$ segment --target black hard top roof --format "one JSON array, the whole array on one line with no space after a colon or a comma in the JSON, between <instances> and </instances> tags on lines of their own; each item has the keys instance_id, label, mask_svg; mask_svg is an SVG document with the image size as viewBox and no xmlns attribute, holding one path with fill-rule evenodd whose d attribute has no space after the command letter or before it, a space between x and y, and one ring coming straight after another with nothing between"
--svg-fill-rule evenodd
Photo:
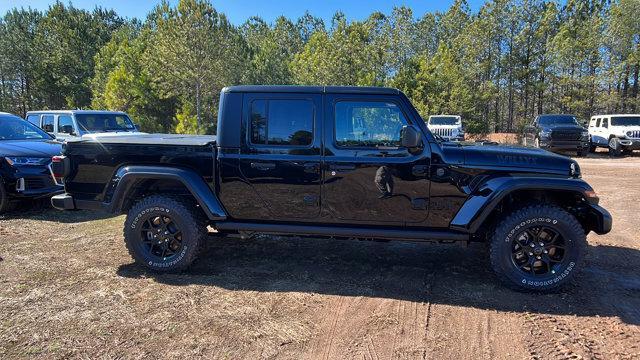
<instances>
[{"instance_id":1,"label":"black hard top roof","mask_svg":"<svg viewBox=\"0 0 640 360\"><path fill-rule=\"evenodd\" d=\"M226 87L221 91L226 92L265 92L288 93L334 93L381 94L396 95L401 93L398 89L381 87L369 87L347 86L307 86L285 85L240 85Z\"/></svg>"}]
</instances>

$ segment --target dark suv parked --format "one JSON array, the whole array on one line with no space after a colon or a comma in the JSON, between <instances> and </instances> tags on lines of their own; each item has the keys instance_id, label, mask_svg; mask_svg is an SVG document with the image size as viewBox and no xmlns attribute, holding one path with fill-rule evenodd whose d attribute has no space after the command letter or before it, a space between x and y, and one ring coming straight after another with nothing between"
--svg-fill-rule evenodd
<instances>
[{"instance_id":1,"label":"dark suv parked","mask_svg":"<svg viewBox=\"0 0 640 360\"><path fill-rule=\"evenodd\" d=\"M537 116L531 125L526 127L524 131L523 140L525 146L532 146L556 152L575 151L578 156L584 156L588 153L590 145L588 130L579 123L575 115L565 114L546 114Z\"/></svg>"},{"instance_id":2,"label":"dark suv parked","mask_svg":"<svg viewBox=\"0 0 640 360\"><path fill-rule=\"evenodd\" d=\"M63 191L62 185L54 178L51 168L52 157L60 154L62 146L43 130L14 115L6 113L0 113L0 214L10 210L19 199L47 197Z\"/></svg>"}]
</instances>

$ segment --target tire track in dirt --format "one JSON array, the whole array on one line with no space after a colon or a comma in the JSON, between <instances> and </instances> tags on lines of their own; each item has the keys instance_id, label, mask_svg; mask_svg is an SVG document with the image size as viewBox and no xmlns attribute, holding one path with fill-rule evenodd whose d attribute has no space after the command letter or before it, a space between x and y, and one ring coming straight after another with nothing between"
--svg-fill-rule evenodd
<instances>
[{"instance_id":1,"label":"tire track in dirt","mask_svg":"<svg viewBox=\"0 0 640 360\"><path fill-rule=\"evenodd\" d=\"M429 283L422 285L413 283L407 288L408 292L420 291L422 294L413 294L398 298L389 298L382 296L332 296L317 314L319 326L315 336L306 348L303 358L322 359L334 359L353 358L377 360L382 359L422 359L426 357L427 351L426 342L431 309L430 294L431 287ZM384 289L389 279L381 279L385 284L376 284L376 288ZM426 283L434 276L430 274L422 277ZM416 271L426 273L424 269L411 269L416 278ZM391 279L402 274L390 274ZM423 301L413 300L415 298L425 299Z\"/></svg>"}]
</instances>

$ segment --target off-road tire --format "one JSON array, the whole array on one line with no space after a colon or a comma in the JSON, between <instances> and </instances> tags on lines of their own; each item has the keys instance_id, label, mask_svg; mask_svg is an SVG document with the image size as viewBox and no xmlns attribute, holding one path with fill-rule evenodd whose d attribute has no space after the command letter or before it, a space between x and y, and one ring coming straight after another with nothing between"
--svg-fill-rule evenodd
<instances>
[{"instance_id":1,"label":"off-road tire","mask_svg":"<svg viewBox=\"0 0 640 360\"><path fill-rule=\"evenodd\" d=\"M589 151L591 153L595 153L597 148L596 144L595 146L592 142L590 142Z\"/></svg>"},{"instance_id":2,"label":"off-road tire","mask_svg":"<svg viewBox=\"0 0 640 360\"><path fill-rule=\"evenodd\" d=\"M151 270L158 272L179 272L188 268L198 256L204 244L207 233L207 226L205 217L194 201L190 201L177 196L153 195L139 200L129 211L125 222L124 233L125 244L129 253L136 263L143 265ZM144 222L155 216L169 216L181 231L182 246L174 256L162 259L150 253L150 251L145 249L141 236L142 229Z\"/></svg>"},{"instance_id":3,"label":"off-road tire","mask_svg":"<svg viewBox=\"0 0 640 360\"><path fill-rule=\"evenodd\" d=\"M614 137L613 137L609 140L608 147L609 151L609 155L613 157L617 157L621 156L622 152L622 147L619 143L618 139Z\"/></svg>"},{"instance_id":4,"label":"off-road tire","mask_svg":"<svg viewBox=\"0 0 640 360\"><path fill-rule=\"evenodd\" d=\"M563 209L555 205L533 204L515 210L505 216L497 226L490 240L490 257L491 265L498 279L507 286L518 291L553 292L570 282L577 272L581 269L583 257L587 247L585 231L575 217ZM563 262L554 266L554 273L535 275L525 272L514 264L512 249L514 238L526 230L534 229L541 225L554 230L563 236L566 246Z\"/></svg>"},{"instance_id":5,"label":"off-road tire","mask_svg":"<svg viewBox=\"0 0 640 360\"><path fill-rule=\"evenodd\" d=\"M586 157L588 154L587 150L578 150L577 153L577 157Z\"/></svg>"},{"instance_id":6,"label":"off-road tire","mask_svg":"<svg viewBox=\"0 0 640 360\"><path fill-rule=\"evenodd\" d=\"M10 200L7 191L6 191L4 182L1 177L0 180L0 215L10 211L14 209L16 204L16 203Z\"/></svg>"}]
</instances>

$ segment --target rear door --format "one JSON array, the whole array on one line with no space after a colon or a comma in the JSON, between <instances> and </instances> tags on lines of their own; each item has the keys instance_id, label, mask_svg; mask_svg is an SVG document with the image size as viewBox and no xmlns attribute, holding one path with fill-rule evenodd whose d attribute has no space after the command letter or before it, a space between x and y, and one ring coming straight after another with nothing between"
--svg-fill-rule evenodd
<instances>
[{"instance_id":1,"label":"rear door","mask_svg":"<svg viewBox=\"0 0 640 360\"><path fill-rule=\"evenodd\" d=\"M403 126L412 124L408 109L397 97L380 95L327 94L325 102L325 123L323 168L324 174L323 197L323 212L332 222L350 224L403 226L408 225L424 226L428 215L429 185L428 175L430 162L429 148L425 138L423 150L417 153L413 153L400 145L400 132Z\"/></svg>"},{"instance_id":2,"label":"rear door","mask_svg":"<svg viewBox=\"0 0 640 360\"><path fill-rule=\"evenodd\" d=\"M270 93L246 93L243 99L243 127L241 135L244 139L240 152L239 167L241 175L246 182L250 184L253 192L251 198L261 202L260 206L267 209L260 220L270 220L313 219L319 216L321 183L320 160L321 137L320 122L322 111L320 94Z\"/></svg>"}]
</instances>

